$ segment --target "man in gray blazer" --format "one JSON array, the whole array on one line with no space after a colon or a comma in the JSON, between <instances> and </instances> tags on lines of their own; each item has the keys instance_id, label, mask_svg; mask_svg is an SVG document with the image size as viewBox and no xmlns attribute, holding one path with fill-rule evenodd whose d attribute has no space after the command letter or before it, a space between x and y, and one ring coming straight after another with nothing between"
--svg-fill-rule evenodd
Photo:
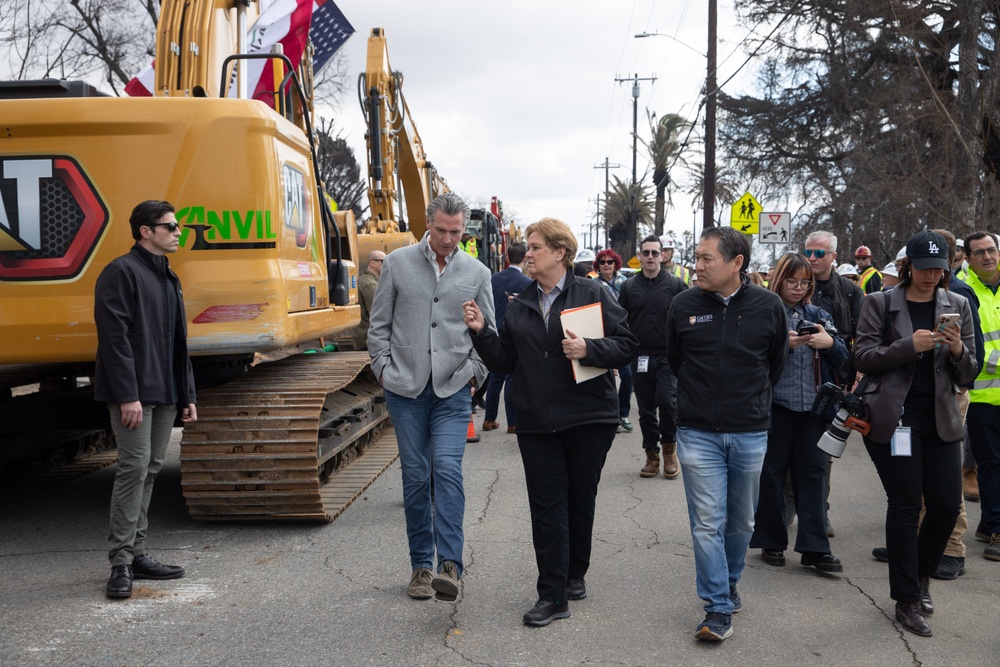
<instances>
[{"instance_id":1,"label":"man in gray blazer","mask_svg":"<svg viewBox=\"0 0 1000 667\"><path fill-rule=\"evenodd\" d=\"M370 317L368 344L372 370L384 387L387 406L396 432L402 471L404 503L412 573L407 592L410 598L456 600L463 567L464 532L463 525L465 503L462 464L471 409L470 388L483 383L488 372L471 343L468 327L464 321L462 303L474 299L486 318L487 325L495 328L490 272L484 265L460 250L459 244L471 210L458 196L450 193L435 198L427 208L427 232L418 244L396 250L386 256ZM435 550L438 557L435 577Z\"/></svg>"}]
</instances>

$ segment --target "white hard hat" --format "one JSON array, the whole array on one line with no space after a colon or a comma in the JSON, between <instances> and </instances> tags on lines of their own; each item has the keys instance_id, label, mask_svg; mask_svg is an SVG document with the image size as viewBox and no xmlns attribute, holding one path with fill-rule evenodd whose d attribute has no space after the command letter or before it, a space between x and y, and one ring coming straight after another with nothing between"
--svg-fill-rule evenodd
<instances>
[{"instance_id":1,"label":"white hard hat","mask_svg":"<svg viewBox=\"0 0 1000 667\"><path fill-rule=\"evenodd\" d=\"M837 269L837 274L844 276L854 275L855 276L859 275L857 270L855 266L851 264L847 263L842 263Z\"/></svg>"},{"instance_id":2,"label":"white hard hat","mask_svg":"<svg viewBox=\"0 0 1000 667\"><path fill-rule=\"evenodd\" d=\"M673 238L669 236L665 235L659 238L664 249L675 249L675 242Z\"/></svg>"},{"instance_id":3,"label":"white hard hat","mask_svg":"<svg viewBox=\"0 0 1000 667\"><path fill-rule=\"evenodd\" d=\"M906 248L904 245L898 252L896 256L895 261L899 261L906 258L907 256L906 252Z\"/></svg>"},{"instance_id":4,"label":"white hard hat","mask_svg":"<svg viewBox=\"0 0 1000 667\"><path fill-rule=\"evenodd\" d=\"M595 253L589 249L586 248L579 250L575 258L574 262L592 262L596 260Z\"/></svg>"},{"instance_id":5,"label":"white hard hat","mask_svg":"<svg viewBox=\"0 0 1000 667\"><path fill-rule=\"evenodd\" d=\"M883 275L889 275L898 278L898 272L896 266L894 262L889 262L882 271Z\"/></svg>"}]
</instances>

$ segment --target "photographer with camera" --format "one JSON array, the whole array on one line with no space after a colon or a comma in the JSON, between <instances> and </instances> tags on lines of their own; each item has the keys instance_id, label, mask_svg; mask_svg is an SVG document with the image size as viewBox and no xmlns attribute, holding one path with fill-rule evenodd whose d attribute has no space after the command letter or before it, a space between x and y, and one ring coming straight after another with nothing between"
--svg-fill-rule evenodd
<instances>
[{"instance_id":1,"label":"photographer with camera","mask_svg":"<svg viewBox=\"0 0 1000 667\"><path fill-rule=\"evenodd\" d=\"M761 548L763 562L776 566L785 566L784 550L788 547L788 530L785 520L785 480L790 471L798 521L795 551L801 553L801 563L824 572L842 572L842 564L831 552L826 526L826 453L814 445L826 429L825 419L810 412L820 386L832 380L834 370L846 362L848 354L846 345L833 326L831 314L809 303L814 289L813 273L806 256L790 252L780 258L771 276L769 288L781 297L786 310L789 352L783 372L773 389L771 411L772 420L760 482L759 498L750 548Z\"/></svg>"},{"instance_id":2,"label":"photographer with camera","mask_svg":"<svg viewBox=\"0 0 1000 667\"><path fill-rule=\"evenodd\" d=\"M947 290L950 273L946 240L935 232L920 232L909 239L900 272L900 284L890 292L872 294L865 300L855 346L855 365L870 377L862 396L872 429L864 441L887 495L886 531L891 598L896 601L895 616L905 630L921 636L932 636L925 617L934 611L929 591L929 576L936 571L959 512L962 489L961 479L963 422L955 397L957 384L969 383L977 374L973 318L968 300ZM917 529L922 499L927 513Z\"/></svg>"}]
</instances>

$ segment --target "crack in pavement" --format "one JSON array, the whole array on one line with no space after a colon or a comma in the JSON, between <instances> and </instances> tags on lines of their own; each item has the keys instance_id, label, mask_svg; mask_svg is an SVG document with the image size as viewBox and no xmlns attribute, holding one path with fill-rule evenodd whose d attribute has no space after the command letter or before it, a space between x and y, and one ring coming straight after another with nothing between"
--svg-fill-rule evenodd
<instances>
[{"instance_id":1,"label":"crack in pavement","mask_svg":"<svg viewBox=\"0 0 1000 667\"><path fill-rule=\"evenodd\" d=\"M922 667L923 664L917 656L915 651L910 644L905 630L898 626L895 622L894 616L890 616L876 601L874 597L865 591L860 585L855 583L850 577L839 577L849 585L857 590L862 596L868 600L870 604L889 620L893 628L896 632L900 640L910 655L913 665L918 667Z\"/></svg>"}]
</instances>

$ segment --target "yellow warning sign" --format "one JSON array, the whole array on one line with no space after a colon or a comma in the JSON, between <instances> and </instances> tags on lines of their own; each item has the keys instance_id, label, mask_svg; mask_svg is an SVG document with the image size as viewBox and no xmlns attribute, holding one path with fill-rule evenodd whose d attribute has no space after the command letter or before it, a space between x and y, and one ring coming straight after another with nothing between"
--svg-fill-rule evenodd
<instances>
[{"instance_id":1,"label":"yellow warning sign","mask_svg":"<svg viewBox=\"0 0 1000 667\"><path fill-rule=\"evenodd\" d=\"M628 266L633 269L638 269L641 267L641 263L639 259L634 255L627 263Z\"/></svg>"},{"instance_id":2,"label":"yellow warning sign","mask_svg":"<svg viewBox=\"0 0 1000 667\"><path fill-rule=\"evenodd\" d=\"M757 235L759 230L759 217L761 210L761 205L752 194L748 192L732 206L731 217L731 226L742 233L749 235Z\"/></svg>"}]
</instances>

